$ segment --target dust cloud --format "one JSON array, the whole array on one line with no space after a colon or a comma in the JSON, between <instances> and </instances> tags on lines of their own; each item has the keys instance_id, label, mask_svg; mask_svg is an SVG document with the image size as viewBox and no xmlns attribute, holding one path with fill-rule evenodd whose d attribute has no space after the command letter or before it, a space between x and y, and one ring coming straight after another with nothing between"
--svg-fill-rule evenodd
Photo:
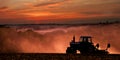
<instances>
[{"instance_id":1,"label":"dust cloud","mask_svg":"<svg viewBox=\"0 0 120 60\"><path fill-rule=\"evenodd\" d=\"M100 49L106 49L107 42L111 44L111 48L109 49L110 53L119 54L120 54L119 38L120 36L120 24L110 24L108 25L95 25L79 26L75 26L60 28L59 27L57 28L48 29L40 30L33 30L35 29L31 30L21 31L17 31L16 28L0 28L0 53L65 53L66 49L69 45L69 43L72 39L73 35L77 36L76 37L76 41L79 41L79 37L84 35L85 37L85 35L90 36L94 37L93 38L94 45L96 45L98 42L100 45Z\"/></svg>"}]
</instances>

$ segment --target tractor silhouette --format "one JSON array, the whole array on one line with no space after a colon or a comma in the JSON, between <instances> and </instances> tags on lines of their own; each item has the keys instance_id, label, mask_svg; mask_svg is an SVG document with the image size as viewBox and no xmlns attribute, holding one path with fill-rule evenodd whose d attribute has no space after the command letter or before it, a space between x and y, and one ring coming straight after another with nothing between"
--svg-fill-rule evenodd
<instances>
[{"instance_id":1,"label":"tractor silhouette","mask_svg":"<svg viewBox=\"0 0 120 60\"><path fill-rule=\"evenodd\" d=\"M95 47L92 41L92 37L90 36L81 36L79 42L75 42L75 36L73 36L73 39L70 43L70 47L67 47L66 52L68 54L76 54L78 49L79 52L80 50L80 54L109 54L108 50L107 52L108 48L110 48L110 44L108 42L107 48L104 50L99 50L99 44L95 44L97 45Z\"/></svg>"}]
</instances>

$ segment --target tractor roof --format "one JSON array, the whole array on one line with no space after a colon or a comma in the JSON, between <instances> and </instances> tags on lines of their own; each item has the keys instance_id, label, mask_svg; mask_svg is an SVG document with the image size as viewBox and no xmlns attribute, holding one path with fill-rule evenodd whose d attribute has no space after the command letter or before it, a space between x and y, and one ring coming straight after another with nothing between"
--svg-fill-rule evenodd
<instances>
[{"instance_id":1,"label":"tractor roof","mask_svg":"<svg viewBox=\"0 0 120 60\"><path fill-rule=\"evenodd\" d=\"M82 36L79 38L93 38L90 36Z\"/></svg>"}]
</instances>

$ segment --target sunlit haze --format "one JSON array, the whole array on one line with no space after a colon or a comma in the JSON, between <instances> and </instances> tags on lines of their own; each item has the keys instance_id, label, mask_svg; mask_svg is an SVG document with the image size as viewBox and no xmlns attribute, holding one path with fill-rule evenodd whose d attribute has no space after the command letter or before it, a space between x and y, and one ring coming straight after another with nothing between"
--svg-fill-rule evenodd
<instances>
[{"instance_id":1,"label":"sunlit haze","mask_svg":"<svg viewBox=\"0 0 120 60\"><path fill-rule=\"evenodd\" d=\"M16 53L20 52L25 53L64 53L66 52L66 48L69 47L69 44L73 37L74 34L76 37L76 41L79 41L80 36L92 36L93 38L94 45L96 45L98 42L100 45L100 49L101 49L105 50L107 46L108 42L109 44L110 42L111 46L108 50L109 52L113 54L113 53L116 54L120 54L119 38L120 34L120 25L118 24L111 24L109 25L96 25L80 26L53 26L55 25L51 26L48 25L44 26L37 26L37 29L35 26L33 27L28 26L27 28L26 26L20 27L2 28L0 28L0 52L10 52L10 53L12 52Z\"/></svg>"}]
</instances>

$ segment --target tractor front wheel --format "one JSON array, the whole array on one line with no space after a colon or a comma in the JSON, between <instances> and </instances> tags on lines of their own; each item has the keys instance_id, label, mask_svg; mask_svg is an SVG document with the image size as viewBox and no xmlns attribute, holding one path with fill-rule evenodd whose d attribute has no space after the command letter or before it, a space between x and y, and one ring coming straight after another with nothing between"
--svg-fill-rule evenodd
<instances>
[{"instance_id":1,"label":"tractor front wheel","mask_svg":"<svg viewBox=\"0 0 120 60\"><path fill-rule=\"evenodd\" d=\"M76 54L78 52L76 50L70 47L68 47L66 51L66 53L67 53L70 54L68 53Z\"/></svg>"}]
</instances>

